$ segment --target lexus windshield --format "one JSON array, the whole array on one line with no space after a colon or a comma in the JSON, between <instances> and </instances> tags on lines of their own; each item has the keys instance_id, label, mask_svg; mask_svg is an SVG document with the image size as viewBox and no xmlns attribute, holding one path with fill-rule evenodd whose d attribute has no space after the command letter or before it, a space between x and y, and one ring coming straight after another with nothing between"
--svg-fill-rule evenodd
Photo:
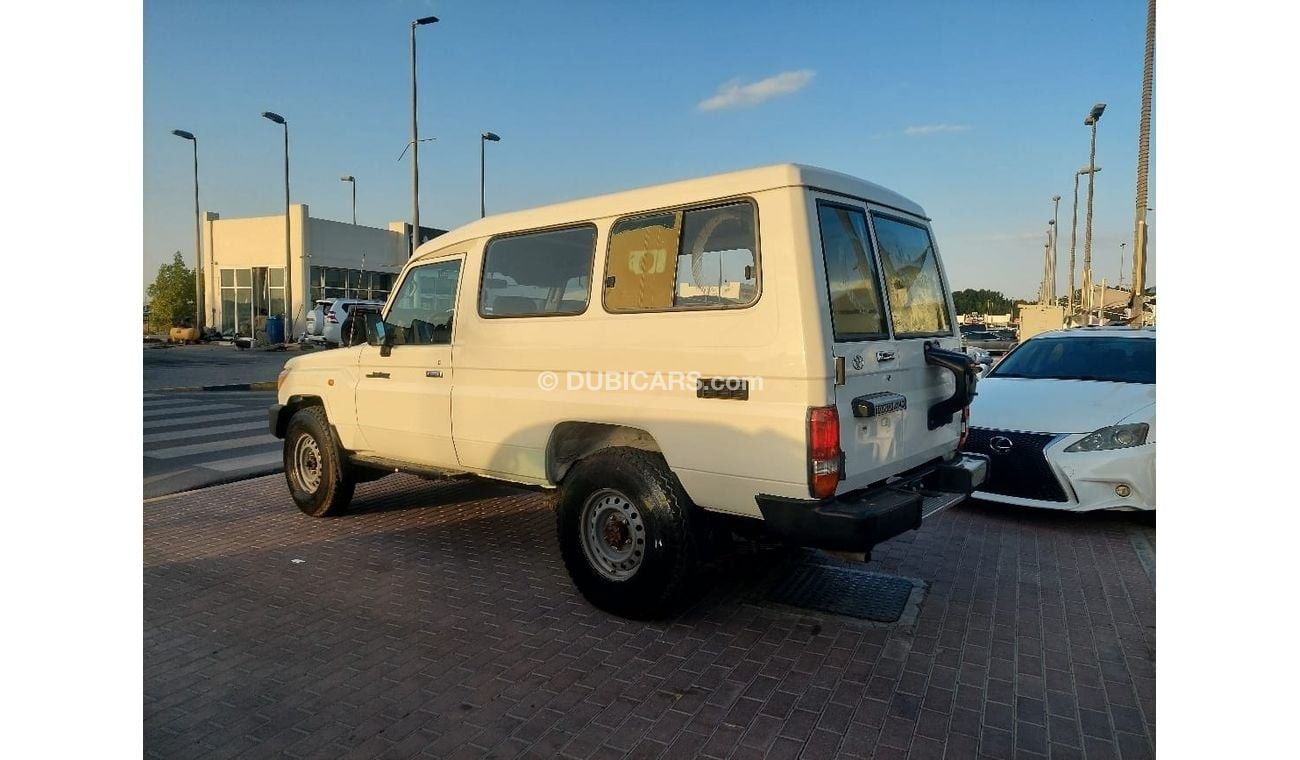
<instances>
[{"instance_id":1,"label":"lexus windshield","mask_svg":"<svg viewBox=\"0 0 1300 760\"><path fill-rule=\"evenodd\" d=\"M1128 383L1155 384L1155 340L1146 338L1090 337L1063 337L1031 340L1021 344L993 369L988 377L1011 378L1076 380Z\"/></svg>"}]
</instances>

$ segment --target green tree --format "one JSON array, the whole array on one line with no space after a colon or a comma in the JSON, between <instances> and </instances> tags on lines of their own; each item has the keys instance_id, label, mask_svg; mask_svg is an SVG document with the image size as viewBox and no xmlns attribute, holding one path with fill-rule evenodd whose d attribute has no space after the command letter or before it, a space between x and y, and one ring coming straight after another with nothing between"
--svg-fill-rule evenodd
<instances>
[{"instance_id":1,"label":"green tree","mask_svg":"<svg viewBox=\"0 0 1300 760\"><path fill-rule=\"evenodd\" d=\"M195 273L186 266L179 250L174 255L172 262L160 266L155 281L148 286L146 293L149 300L149 327L152 332L166 332L170 327L179 325L187 319L192 324L196 314L195 293Z\"/></svg>"},{"instance_id":2,"label":"green tree","mask_svg":"<svg viewBox=\"0 0 1300 760\"><path fill-rule=\"evenodd\" d=\"M1015 307L1013 300L1005 296L1002 292L984 289L963 289L952 293L954 305L958 314L978 313L983 314L1005 314L1014 313Z\"/></svg>"}]
</instances>

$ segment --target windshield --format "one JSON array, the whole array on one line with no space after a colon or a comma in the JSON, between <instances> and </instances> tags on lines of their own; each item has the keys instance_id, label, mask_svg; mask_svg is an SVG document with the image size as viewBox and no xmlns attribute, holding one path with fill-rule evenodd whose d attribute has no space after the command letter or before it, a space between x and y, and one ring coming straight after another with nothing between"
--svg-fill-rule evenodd
<instances>
[{"instance_id":1,"label":"windshield","mask_svg":"<svg viewBox=\"0 0 1300 760\"><path fill-rule=\"evenodd\" d=\"M1155 384L1155 340L1143 338L1095 337L1079 338L1062 337L1031 340L1021 344L993 369L988 377L1078 380Z\"/></svg>"}]
</instances>

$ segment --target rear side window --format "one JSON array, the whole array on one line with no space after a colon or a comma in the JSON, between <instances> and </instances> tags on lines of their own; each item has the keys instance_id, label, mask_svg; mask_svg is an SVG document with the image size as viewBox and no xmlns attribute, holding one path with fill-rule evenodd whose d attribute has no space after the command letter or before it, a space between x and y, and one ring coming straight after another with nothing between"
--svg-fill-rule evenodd
<instances>
[{"instance_id":1,"label":"rear side window","mask_svg":"<svg viewBox=\"0 0 1300 760\"><path fill-rule=\"evenodd\" d=\"M834 341L839 342L886 337L877 270L871 247L865 213L860 210L833 204L818 202L818 214L822 248L827 277Z\"/></svg>"},{"instance_id":2,"label":"rear side window","mask_svg":"<svg viewBox=\"0 0 1300 760\"><path fill-rule=\"evenodd\" d=\"M919 337L951 334L951 324L939 269L937 255L928 230L924 227L887 216L872 214L876 238L880 251L894 334L898 337Z\"/></svg>"},{"instance_id":3,"label":"rear side window","mask_svg":"<svg viewBox=\"0 0 1300 760\"><path fill-rule=\"evenodd\" d=\"M604 288L604 305L610 312L625 312L744 307L753 303L758 297L756 214L753 203L746 201L719 206L664 212L620 219L611 227Z\"/></svg>"},{"instance_id":4,"label":"rear side window","mask_svg":"<svg viewBox=\"0 0 1300 760\"><path fill-rule=\"evenodd\" d=\"M513 317L575 315L585 311L589 300L591 275L594 258L596 231L594 226L587 226L498 237L489 243L485 254L478 312L485 317Z\"/></svg>"}]
</instances>

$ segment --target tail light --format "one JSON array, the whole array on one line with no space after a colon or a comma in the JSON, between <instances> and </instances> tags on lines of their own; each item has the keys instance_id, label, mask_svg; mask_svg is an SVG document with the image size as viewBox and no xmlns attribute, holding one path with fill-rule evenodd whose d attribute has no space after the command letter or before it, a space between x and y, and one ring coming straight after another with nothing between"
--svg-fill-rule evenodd
<instances>
[{"instance_id":1,"label":"tail light","mask_svg":"<svg viewBox=\"0 0 1300 760\"><path fill-rule=\"evenodd\" d=\"M959 449L964 450L968 439L969 431L970 405L963 407L960 420L961 420L959 442Z\"/></svg>"},{"instance_id":2,"label":"tail light","mask_svg":"<svg viewBox=\"0 0 1300 760\"><path fill-rule=\"evenodd\" d=\"M808 433L809 487L812 496L819 499L833 497L842 475L842 452L840 446L839 413L836 406L810 408L808 418Z\"/></svg>"},{"instance_id":3,"label":"tail light","mask_svg":"<svg viewBox=\"0 0 1300 760\"><path fill-rule=\"evenodd\" d=\"M325 318L328 323L333 324L337 324L338 322L337 316L331 311L327 311L325 314Z\"/></svg>"}]
</instances>

